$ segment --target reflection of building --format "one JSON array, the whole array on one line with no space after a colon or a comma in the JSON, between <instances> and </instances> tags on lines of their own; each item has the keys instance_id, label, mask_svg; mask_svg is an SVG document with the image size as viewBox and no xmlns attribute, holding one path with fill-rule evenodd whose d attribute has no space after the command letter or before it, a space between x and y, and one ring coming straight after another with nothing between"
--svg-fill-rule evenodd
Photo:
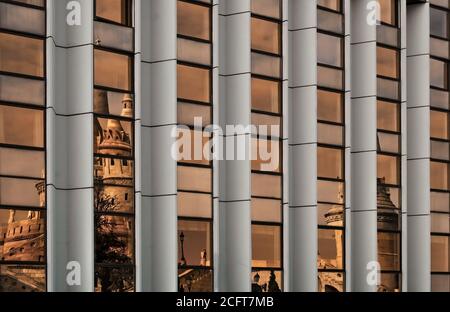
<instances>
[{"instance_id":1,"label":"reflection of building","mask_svg":"<svg viewBox=\"0 0 450 312\"><path fill-rule=\"evenodd\" d=\"M179 236L181 252L179 261L178 280L179 285L178 287L180 292L210 292L212 283L212 274L211 270L205 268L210 265L206 249L201 250L199 257L199 267L189 267L190 264L186 261L185 253L185 235L182 231ZM186 250L188 252L190 250Z\"/></svg>"},{"instance_id":2,"label":"reflection of building","mask_svg":"<svg viewBox=\"0 0 450 312\"><path fill-rule=\"evenodd\" d=\"M94 276L88 276L79 287L69 287L65 281L66 263L76 257L85 268L94 268L97 260L92 250L96 232L93 223L93 157L102 191L115 199L115 207L124 211L135 207L139 214L116 217L115 232L129 242L126 230L137 234L134 245L137 288L144 291L175 291L178 277L177 230L192 231L199 247L192 254L197 266L205 263L199 251L208 248L209 270L213 272L213 289L228 291L249 291L255 268L274 259L267 251L275 248L281 265L266 265L280 271L279 286L288 291L318 289L316 268L320 267L321 290L374 291L378 288L366 283L366 264L378 259L386 264L380 290L401 288L408 291L450 290L450 200L449 63L450 25L448 0L380 0L382 23L377 26L366 24L367 6L372 0L319 0L315 1L243 0L232 6L228 0L131 1L92 0L83 7L83 23L75 28L64 22L67 1L22 0L0 1L0 74L0 259L38 259L43 255L43 217L16 210L9 219L9 209L37 205L33 179L44 169L50 183L46 208L51 215L47 221L48 291L93 291ZM239 129L246 151L252 151L252 144L278 150L279 172L266 173L267 181L255 170L263 159L240 161L204 161L177 164L171 154L175 139L170 133L180 125L189 125L192 135L201 132L191 124L195 116L214 126L280 125L279 137L272 140L253 129ZM121 102L124 93L134 94L135 101L124 100L123 116L129 116L132 105L135 119L120 119L121 110L108 104ZM273 240L254 226L257 218L271 224ZM235 141L214 127L218 144ZM339 185L346 185L346 201L336 201ZM214 145L213 150L225 157L230 148ZM318 236L326 241L316 262ZM386 184L376 191L376 177L387 177ZM260 286L268 283L269 273L260 271ZM135 166L119 156L136 154ZM345 206L349 222L342 224L344 215L336 206ZM6 262L0 264L1 275L12 267ZM93 107L94 88L109 91L95 93L97 108ZM141 225L135 233L128 221ZM127 130L136 126L136 135ZM93 122L98 123L94 138ZM187 265L194 264L186 254ZM346 264L340 277L341 262ZM396 228L385 233L382 228Z\"/></svg>"},{"instance_id":3,"label":"reflection of building","mask_svg":"<svg viewBox=\"0 0 450 312\"><path fill-rule=\"evenodd\" d=\"M282 283L280 271L268 270L255 270L252 274L252 292L281 292Z\"/></svg>"},{"instance_id":4,"label":"reflection of building","mask_svg":"<svg viewBox=\"0 0 450 312\"><path fill-rule=\"evenodd\" d=\"M179 269L179 292L207 292L211 291L212 274L212 270L201 270L191 268L187 269Z\"/></svg>"},{"instance_id":5,"label":"reflection of building","mask_svg":"<svg viewBox=\"0 0 450 312\"><path fill-rule=\"evenodd\" d=\"M133 196L132 192L133 182L133 166L130 160L120 158L123 157L132 157L132 147L130 134L125 131L120 121L116 119L111 119L103 120L97 117L96 126L96 133L95 150L97 154L112 156L118 158L97 158L95 165L95 174L96 178L101 180L104 193L113 198L117 198L120 211L125 212L129 212L132 208L132 202ZM95 111L105 115L109 115L107 92L96 90L94 103ZM122 117L132 117L132 100L129 95L125 95L123 101Z\"/></svg>"},{"instance_id":6,"label":"reflection of building","mask_svg":"<svg viewBox=\"0 0 450 312\"><path fill-rule=\"evenodd\" d=\"M127 218L116 215L109 215L112 213L133 212L134 195L133 186L133 164L129 159L132 155L132 144L131 129L125 130L120 120L111 118L105 119L96 116L94 150L97 155L105 155L104 159L96 156L94 166L94 173L96 181L96 209L102 216L99 222L97 231L111 231L107 234L115 240L122 242L120 247L114 247L96 246L96 248L109 248L109 251L103 250L103 254L109 254L110 259L101 259L106 262L131 263L133 256L133 236L134 228L132 223ZM110 115L108 99L108 92L95 90L94 103L94 109L98 114L106 116ZM123 97L121 117L133 118L132 98L128 94ZM114 280L114 274L107 275ZM123 284L127 281L119 281ZM129 286L125 285L124 290ZM117 259L113 259L115 254ZM100 288L100 283L96 286Z\"/></svg>"},{"instance_id":7,"label":"reflection of building","mask_svg":"<svg viewBox=\"0 0 450 312\"><path fill-rule=\"evenodd\" d=\"M318 267L325 270L334 270L339 269L339 264L343 263L343 230L335 230L333 235L335 243L336 254L335 259L328 259L322 258L320 254L318 256ZM320 292L342 292L344 288L344 284L343 273L340 273L323 271L319 276L318 286ZM342 206L334 205L326 212L325 217L326 225L334 227L343 227L344 221ZM338 197L338 202L340 202L344 196L343 192L343 188L341 188Z\"/></svg>"},{"instance_id":8,"label":"reflection of building","mask_svg":"<svg viewBox=\"0 0 450 312\"><path fill-rule=\"evenodd\" d=\"M399 217L399 213L398 209L391 200L391 195L388 188L384 185L384 180L378 179L377 184L377 205L378 209L377 218L379 229L391 230L395 231L398 227ZM322 272L319 277L319 291L326 292L330 292L335 291L342 292L344 288L342 274L329 272ZM324 259L318 256L319 267L325 269L337 269L337 263L342 263L343 257L343 242L342 231L335 231L336 253L336 260ZM396 255L397 249L391 245L396 243L388 240L378 240L378 260L382 268L386 263L390 262L392 258L397 259ZM325 214L325 219L328 226L342 226L343 222L343 214L342 207L335 205ZM398 288L398 281L394 275L391 279L387 278L383 279L378 289L380 291L396 291Z\"/></svg>"},{"instance_id":9,"label":"reflection of building","mask_svg":"<svg viewBox=\"0 0 450 312\"><path fill-rule=\"evenodd\" d=\"M27 211L9 210L9 216L7 224L0 224L0 256L2 261L21 262L37 262L44 263L45 259L45 217L42 211ZM29 266L6 265L1 267L0 278L0 291L21 291L25 290L34 291L41 291L45 290L45 272L40 268ZM45 182L41 181L35 185L40 198L40 207L45 207ZM26 217L20 217L20 214L26 214Z\"/></svg>"},{"instance_id":10,"label":"reflection of building","mask_svg":"<svg viewBox=\"0 0 450 312\"><path fill-rule=\"evenodd\" d=\"M378 211L377 215L378 229L382 230L397 231L399 226L399 211L392 201L390 191L384 184L384 180L379 180L377 190L377 203ZM382 240L379 235L378 244L378 258L381 268L386 267L390 264L399 261L399 246L396 246L397 242L395 240L383 239ZM387 291L389 292L398 291L399 287L398 282L398 278L394 275L386 275L381 281L381 283L378 288L378 291Z\"/></svg>"}]
</instances>

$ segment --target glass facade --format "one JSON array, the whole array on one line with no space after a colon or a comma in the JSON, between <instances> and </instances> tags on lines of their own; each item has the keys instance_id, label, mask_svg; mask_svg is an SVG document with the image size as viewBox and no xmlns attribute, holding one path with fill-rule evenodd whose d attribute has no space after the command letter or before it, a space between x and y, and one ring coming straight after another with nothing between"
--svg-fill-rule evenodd
<instances>
[{"instance_id":1,"label":"glass facade","mask_svg":"<svg viewBox=\"0 0 450 312\"><path fill-rule=\"evenodd\" d=\"M318 282L318 289L322 292L340 292L345 291L345 167L345 112L344 93L345 89L344 82L345 65L344 48L344 5L341 0L333 1L318 1L318 26L317 41L318 79L317 110L318 152L317 156L318 170L317 174L318 180ZM340 27L329 27L325 21L333 20Z\"/></svg>"},{"instance_id":2,"label":"glass facade","mask_svg":"<svg viewBox=\"0 0 450 312\"><path fill-rule=\"evenodd\" d=\"M72 29L56 17L65 7L46 0L0 0L0 292L37 292L81 289L99 292L133 292L139 290L171 289L183 292L210 292L238 284L257 292L276 292L317 285L320 292L342 292L367 285L353 282L359 257L374 256L377 238L377 259L381 266L378 291L393 292L415 289L409 285L430 278L432 291L450 292L450 87L449 76L450 44L450 0L428 0L430 17L430 87L430 121L428 125L428 105L417 92L405 99L405 79L418 88L423 81L415 71L407 78L403 66L425 66L422 52L406 57L406 47L402 43L402 19L410 8L403 0L381 0L376 49L377 235L365 249L349 254L349 239L365 232L363 226L353 232L347 217L356 210L347 194L362 203L372 203L372 194L360 200L365 190L366 179L348 167L364 168L353 155L349 132L360 129L365 133L354 141L357 145L375 131L357 122L359 110L350 118L349 104L365 103L367 86L346 77L346 72L372 57L356 49L373 43L365 41L373 29L364 29L357 37L362 40L351 45L347 26L361 23L357 4L346 17L348 0L317 0L317 56L307 51L315 26L292 30L306 18L303 11L289 16L282 8L300 8L284 0L250 0L252 11L223 13L226 0L178 0L170 2L143 0L137 13L134 0L91 0L83 11L93 15L93 21ZM253 127L250 139L251 172L233 172L222 181L212 157L216 147L211 123L250 117ZM431 231L420 246L409 243L408 251L417 256L431 244L431 266L414 275L420 261L406 262L406 230L428 227L428 205L422 205L425 194L414 194L406 208L406 177L415 176L426 162L430 161L430 215ZM291 208L317 205L317 215L307 221L318 233L317 275L292 281L291 275L301 272L290 264L316 255L299 238L307 215L300 217ZM238 222L236 215L226 213L225 227L215 211L238 187L229 188L233 176L245 192L251 187L251 222ZM314 86L307 66L317 67L317 155L315 149L315 132L305 115L292 116L292 122L305 123L285 128L288 109L311 96L303 88ZM431 159L406 155L406 128L418 133L425 127L415 116L426 111ZM89 282L74 288L63 281L66 257L79 257L80 263L93 269ZM246 107L225 107L242 87L224 76L246 76L252 84L236 98L251 94L251 113L237 116ZM164 127L176 127L180 153L188 157L177 160L176 182L173 155L164 154L169 134L140 131ZM250 275L231 274L224 282L217 280L233 270L227 262L237 259L220 253L224 247L251 252L251 257L242 251L239 261L245 258ZM235 69L246 66L248 59L231 64L236 52L246 46L251 57L251 73ZM222 246L222 234L235 228L252 236L240 246L226 235ZM226 33L240 30L232 22L242 17L252 34ZM375 230L371 210L359 220ZM413 154L423 154L424 143L419 139L412 146ZM317 180L305 166L317 160ZM166 257L172 271L166 267L162 274L154 274ZM309 144L313 142L315 151L289 148ZM413 19L418 18L421 4L414 2ZM71 243L76 235L92 244ZM424 183L412 181L413 190L418 191ZM317 187L317 202L307 195ZM308 110L296 107L289 112L302 114ZM244 195L241 207L248 207L248 194ZM77 44L92 36L92 45ZM167 178L154 177L168 168ZM411 47L422 50L419 38ZM287 46L295 48L287 61ZM68 155L59 155L62 143ZM162 253L153 246L168 246ZM304 64L317 57L317 64ZM360 94L351 99L350 90ZM92 223L79 222L87 216ZM360 193L348 188L357 185ZM164 198L154 206L154 198ZM156 206L162 210L148 212Z\"/></svg>"},{"instance_id":3,"label":"glass facade","mask_svg":"<svg viewBox=\"0 0 450 312\"><path fill-rule=\"evenodd\" d=\"M400 74L400 26L399 1L395 0L380 1L381 9L380 24L377 30L377 79L378 83L377 106L377 202L378 212L377 216L378 236L378 259L381 269L381 277L378 291L387 292L396 292L401 291L401 215L401 154L401 107L400 84L402 78Z\"/></svg>"},{"instance_id":4,"label":"glass facade","mask_svg":"<svg viewBox=\"0 0 450 312\"><path fill-rule=\"evenodd\" d=\"M134 39L132 1L115 1L95 0L94 37L95 42L94 55L94 174L94 199L95 275L94 287L96 292L131 292L135 290L135 186L134 157L135 153L134 126L135 120L134 85L134 56Z\"/></svg>"},{"instance_id":5,"label":"glass facade","mask_svg":"<svg viewBox=\"0 0 450 312\"><path fill-rule=\"evenodd\" d=\"M211 292L213 288L213 200L212 196L213 184L213 166L211 157L202 152L209 146L212 137L204 137L203 133L211 122L213 114L212 102L212 5L210 1L187 1L177 0L177 14L178 36L177 40L178 56L177 74L178 86L178 108L179 139L188 139L191 143L192 149L178 163L178 272L178 287L180 292ZM195 143L199 137L201 149ZM196 123L197 118L201 123Z\"/></svg>"},{"instance_id":6,"label":"glass facade","mask_svg":"<svg viewBox=\"0 0 450 312\"><path fill-rule=\"evenodd\" d=\"M449 64L449 12L450 7L448 1L430 1L430 51L431 55L430 64L430 102L431 106L430 119L431 153L430 175L431 193L431 261L432 280L431 285L432 291L445 292L450 292L450 252L449 248L450 236L450 181L449 177L450 171L450 143L449 120L450 115L449 96L449 86L448 82L449 76L448 68Z\"/></svg>"},{"instance_id":7,"label":"glass facade","mask_svg":"<svg viewBox=\"0 0 450 312\"><path fill-rule=\"evenodd\" d=\"M282 37L282 4L280 0L266 1L252 0L251 33L252 82L251 91L252 100L251 104L252 118L252 124L258 126L257 131L252 134L252 151L256 152L258 156L252 162L252 175L251 184L252 200L251 204L252 218L252 292L277 292L282 291L283 266L282 203L283 176L282 159L282 135L281 130L275 130L270 126L281 126L283 121L282 100L282 64L283 60ZM261 151L272 152L272 158L277 160L273 166L266 166L266 162L261 156ZM264 131L262 126L266 126L268 130Z\"/></svg>"},{"instance_id":8,"label":"glass facade","mask_svg":"<svg viewBox=\"0 0 450 312\"><path fill-rule=\"evenodd\" d=\"M44 0L30 4L17 1L13 3L0 2L0 292L46 292L46 265L47 261L46 224L46 159L45 119L46 95L45 44L46 28L45 23L46 9Z\"/></svg>"}]
</instances>

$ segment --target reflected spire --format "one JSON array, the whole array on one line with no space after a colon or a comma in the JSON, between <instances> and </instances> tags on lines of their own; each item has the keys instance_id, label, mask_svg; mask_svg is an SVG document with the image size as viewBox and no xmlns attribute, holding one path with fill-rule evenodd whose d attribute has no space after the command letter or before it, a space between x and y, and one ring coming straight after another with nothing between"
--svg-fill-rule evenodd
<instances>
[{"instance_id":1,"label":"reflected spire","mask_svg":"<svg viewBox=\"0 0 450 312\"><path fill-rule=\"evenodd\" d=\"M133 99L131 95L129 94L125 94L122 101L123 108L122 109L121 115L122 117L133 118Z\"/></svg>"}]
</instances>

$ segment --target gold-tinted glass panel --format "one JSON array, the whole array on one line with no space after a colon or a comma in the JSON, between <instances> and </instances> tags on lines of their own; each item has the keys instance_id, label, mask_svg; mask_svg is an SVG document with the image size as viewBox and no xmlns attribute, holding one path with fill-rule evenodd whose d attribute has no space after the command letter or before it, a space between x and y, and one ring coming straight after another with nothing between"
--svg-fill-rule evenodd
<instances>
[{"instance_id":1,"label":"gold-tinted glass panel","mask_svg":"<svg viewBox=\"0 0 450 312\"><path fill-rule=\"evenodd\" d=\"M342 126L338 126L322 123L318 123L317 127L318 135L318 139L319 143L337 145L343 146L344 134L344 130Z\"/></svg>"},{"instance_id":2,"label":"gold-tinted glass panel","mask_svg":"<svg viewBox=\"0 0 450 312\"><path fill-rule=\"evenodd\" d=\"M444 213L432 213L431 216L431 232L434 233L443 233L445 234L450 233L450 214Z\"/></svg>"},{"instance_id":3,"label":"gold-tinted glass panel","mask_svg":"<svg viewBox=\"0 0 450 312\"><path fill-rule=\"evenodd\" d=\"M278 54L280 53L280 27L279 23L269 21L256 18L252 18L251 22L252 24L252 49L258 50L271 53Z\"/></svg>"},{"instance_id":4,"label":"gold-tinted glass panel","mask_svg":"<svg viewBox=\"0 0 450 312\"><path fill-rule=\"evenodd\" d=\"M0 3L0 28L9 29L15 31L21 31L39 35L45 35L45 11L37 9L4 3Z\"/></svg>"},{"instance_id":5,"label":"gold-tinted glass panel","mask_svg":"<svg viewBox=\"0 0 450 312\"><path fill-rule=\"evenodd\" d=\"M177 18L178 34L196 38L206 40L210 40L210 8L203 6L182 1L177 1L177 10L178 14Z\"/></svg>"},{"instance_id":6,"label":"gold-tinted glass panel","mask_svg":"<svg viewBox=\"0 0 450 312\"><path fill-rule=\"evenodd\" d=\"M431 235L431 270L435 272L450 272L450 252L449 247L450 238L447 236L439 236Z\"/></svg>"},{"instance_id":7,"label":"gold-tinted glass panel","mask_svg":"<svg viewBox=\"0 0 450 312\"><path fill-rule=\"evenodd\" d=\"M126 55L95 49L94 52L94 83L98 86L110 87L116 89L130 91L132 82L132 58Z\"/></svg>"},{"instance_id":8,"label":"gold-tinted glass panel","mask_svg":"<svg viewBox=\"0 0 450 312\"><path fill-rule=\"evenodd\" d=\"M318 201L321 202L333 203L342 204L344 203L344 183L340 182L329 181L323 180L318 180Z\"/></svg>"},{"instance_id":9,"label":"gold-tinted glass panel","mask_svg":"<svg viewBox=\"0 0 450 312\"><path fill-rule=\"evenodd\" d=\"M280 83L277 81L268 80L256 78L252 78L252 109L265 112L274 113L279 113L281 109L280 98Z\"/></svg>"},{"instance_id":10,"label":"gold-tinted glass panel","mask_svg":"<svg viewBox=\"0 0 450 312\"><path fill-rule=\"evenodd\" d=\"M324 10L320 9L317 10L318 27L320 30L324 30L329 31L335 33L342 34L343 32L344 25L343 21L343 17L341 14Z\"/></svg>"},{"instance_id":11,"label":"gold-tinted glass panel","mask_svg":"<svg viewBox=\"0 0 450 312\"><path fill-rule=\"evenodd\" d=\"M432 86L444 89L448 89L448 67L447 63L431 58L430 61L430 76L431 81L430 82Z\"/></svg>"},{"instance_id":12,"label":"gold-tinted glass panel","mask_svg":"<svg viewBox=\"0 0 450 312\"><path fill-rule=\"evenodd\" d=\"M36 179L4 178L0 178L0 205L7 206L32 207L45 207L45 193L41 192L44 186L44 181Z\"/></svg>"},{"instance_id":13,"label":"gold-tinted glass panel","mask_svg":"<svg viewBox=\"0 0 450 312\"><path fill-rule=\"evenodd\" d=\"M434 211L450 213L450 193L435 192L431 192L431 210Z\"/></svg>"},{"instance_id":14,"label":"gold-tinted glass panel","mask_svg":"<svg viewBox=\"0 0 450 312\"><path fill-rule=\"evenodd\" d=\"M191 191L206 192L208 193L212 191L211 186L212 181L211 180L211 168L201 168L185 166L178 166L178 189L185 191Z\"/></svg>"},{"instance_id":15,"label":"gold-tinted glass panel","mask_svg":"<svg viewBox=\"0 0 450 312\"><path fill-rule=\"evenodd\" d=\"M210 94L211 90L210 81L210 70L202 68L178 64L177 68L178 72L178 97L182 99L191 100L202 102L210 102Z\"/></svg>"},{"instance_id":16,"label":"gold-tinted glass panel","mask_svg":"<svg viewBox=\"0 0 450 312\"><path fill-rule=\"evenodd\" d=\"M21 108L17 107L0 105L0 143L33 147L44 147L44 116L43 111L39 110Z\"/></svg>"},{"instance_id":17,"label":"gold-tinted glass panel","mask_svg":"<svg viewBox=\"0 0 450 312\"><path fill-rule=\"evenodd\" d=\"M320 63L338 67L341 67L343 63L342 50L342 39L338 37L325 34L321 33L317 33L318 41L317 43L318 47L318 62Z\"/></svg>"},{"instance_id":18,"label":"gold-tinted glass panel","mask_svg":"<svg viewBox=\"0 0 450 312\"><path fill-rule=\"evenodd\" d=\"M431 291L434 292L450 292L450 274L432 274L431 277Z\"/></svg>"},{"instance_id":19,"label":"gold-tinted glass panel","mask_svg":"<svg viewBox=\"0 0 450 312\"><path fill-rule=\"evenodd\" d=\"M380 5L380 18L381 22L391 25L397 25L397 7L396 9L397 4L397 0L377 0Z\"/></svg>"},{"instance_id":20,"label":"gold-tinted glass panel","mask_svg":"<svg viewBox=\"0 0 450 312\"><path fill-rule=\"evenodd\" d=\"M275 198L281 198L281 176L265 174L260 174L252 173L252 196L262 197Z\"/></svg>"},{"instance_id":21,"label":"gold-tinted glass panel","mask_svg":"<svg viewBox=\"0 0 450 312\"><path fill-rule=\"evenodd\" d=\"M278 226L272 226L258 225L252 224L252 267L264 268L266 267L277 268L281 267L281 228Z\"/></svg>"},{"instance_id":22,"label":"gold-tinted glass panel","mask_svg":"<svg viewBox=\"0 0 450 312\"><path fill-rule=\"evenodd\" d=\"M269 56L264 54L258 53L252 53L252 73L255 74L277 78L280 78L281 74L281 58L274 56Z\"/></svg>"},{"instance_id":23,"label":"gold-tinted glass panel","mask_svg":"<svg viewBox=\"0 0 450 312\"><path fill-rule=\"evenodd\" d=\"M400 151L400 136L398 135L387 133L382 132L378 132L377 137L378 137L379 151L383 152L394 153L399 153Z\"/></svg>"},{"instance_id":24,"label":"gold-tinted glass panel","mask_svg":"<svg viewBox=\"0 0 450 312\"><path fill-rule=\"evenodd\" d=\"M262 222L273 222L282 223L282 216L281 201L277 200L258 198L253 198L251 203L252 211L252 220Z\"/></svg>"},{"instance_id":25,"label":"gold-tinted glass panel","mask_svg":"<svg viewBox=\"0 0 450 312\"><path fill-rule=\"evenodd\" d=\"M400 112L400 106L396 103L381 101L377 101L377 128L381 130L396 131L400 131L400 120L399 116Z\"/></svg>"},{"instance_id":26,"label":"gold-tinted glass panel","mask_svg":"<svg viewBox=\"0 0 450 312\"><path fill-rule=\"evenodd\" d=\"M45 101L45 82L41 80L29 79L21 78L10 76L4 75L0 75L0 101L14 102L35 105L43 106ZM27 90L27 92L22 92L22 90Z\"/></svg>"},{"instance_id":27,"label":"gold-tinted glass panel","mask_svg":"<svg viewBox=\"0 0 450 312\"><path fill-rule=\"evenodd\" d=\"M133 45L134 41L133 38L134 32L132 28L121 26L116 25L108 23L98 22L94 22L94 39L97 45L126 51L133 52Z\"/></svg>"},{"instance_id":28,"label":"gold-tinted glass panel","mask_svg":"<svg viewBox=\"0 0 450 312\"><path fill-rule=\"evenodd\" d=\"M95 10L96 16L101 18L124 25L131 26L131 0L95 0Z\"/></svg>"},{"instance_id":29,"label":"gold-tinted glass panel","mask_svg":"<svg viewBox=\"0 0 450 312\"><path fill-rule=\"evenodd\" d=\"M191 62L204 65L211 65L211 45L208 43L199 42L182 38L178 38L177 41L178 60L184 61Z\"/></svg>"},{"instance_id":30,"label":"gold-tinted glass panel","mask_svg":"<svg viewBox=\"0 0 450 312\"><path fill-rule=\"evenodd\" d=\"M448 140L449 138L449 126L448 113L439 111L431 110L430 114L431 116L431 121L430 125L431 127L430 134L432 138L435 138Z\"/></svg>"},{"instance_id":31,"label":"gold-tinted glass panel","mask_svg":"<svg viewBox=\"0 0 450 312\"><path fill-rule=\"evenodd\" d=\"M251 3L251 7L252 13L254 13L259 15L271 17L276 18L281 18L281 1L279 0L252 0Z\"/></svg>"},{"instance_id":32,"label":"gold-tinted glass panel","mask_svg":"<svg viewBox=\"0 0 450 312\"><path fill-rule=\"evenodd\" d=\"M336 69L322 66L318 66L318 85L323 87L327 87L335 89L342 90L343 88L343 71L339 69Z\"/></svg>"},{"instance_id":33,"label":"gold-tinted glass panel","mask_svg":"<svg viewBox=\"0 0 450 312\"><path fill-rule=\"evenodd\" d=\"M212 196L209 194L204 194L184 192L178 192L177 202L178 204L178 216L194 217L203 218L212 218Z\"/></svg>"},{"instance_id":34,"label":"gold-tinted glass panel","mask_svg":"<svg viewBox=\"0 0 450 312\"><path fill-rule=\"evenodd\" d=\"M432 35L444 38L448 38L448 14L445 10L441 10L433 8L430 8L430 29L431 35Z\"/></svg>"},{"instance_id":35,"label":"gold-tinted glass panel","mask_svg":"<svg viewBox=\"0 0 450 312\"><path fill-rule=\"evenodd\" d=\"M431 100L430 98L431 103L430 103L432 107L447 109L450 109L450 105L449 94L447 91L438 90L434 89L430 89L430 94Z\"/></svg>"},{"instance_id":36,"label":"gold-tinted glass panel","mask_svg":"<svg viewBox=\"0 0 450 312\"><path fill-rule=\"evenodd\" d=\"M45 157L44 152L18 149L6 148L0 148L0 175L9 176L27 177L38 178L42 178L44 174L45 162Z\"/></svg>"},{"instance_id":37,"label":"gold-tinted glass panel","mask_svg":"<svg viewBox=\"0 0 450 312\"><path fill-rule=\"evenodd\" d=\"M384 179L384 183L388 184L399 185L399 170L398 157L385 155L377 155L377 173L378 171L377 178Z\"/></svg>"},{"instance_id":38,"label":"gold-tinted glass panel","mask_svg":"<svg viewBox=\"0 0 450 312\"><path fill-rule=\"evenodd\" d=\"M318 92L318 119L320 120L341 123L343 122L343 103L342 94L340 93L327 91L319 89Z\"/></svg>"},{"instance_id":39,"label":"gold-tinted glass panel","mask_svg":"<svg viewBox=\"0 0 450 312\"><path fill-rule=\"evenodd\" d=\"M398 50L390 49L382 47L377 47L377 74L386 77L397 79L399 78L399 63Z\"/></svg>"},{"instance_id":40,"label":"gold-tinted glass panel","mask_svg":"<svg viewBox=\"0 0 450 312\"><path fill-rule=\"evenodd\" d=\"M434 189L445 190L449 190L449 165L446 163L444 163L432 161L430 164L430 178L431 188Z\"/></svg>"},{"instance_id":41,"label":"gold-tinted glass panel","mask_svg":"<svg viewBox=\"0 0 450 312\"><path fill-rule=\"evenodd\" d=\"M184 125L194 126L195 118L196 118L203 123L203 126L209 125L211 122L211 107L206 105L196 104L192 104L183 102L179 102L177 106L178 123Z\"/></svg>"},{"instance_id":42,"label":"gold-tinted glass panel","mask_svg":"<svg viewBox=\"0 0 450 312\"><path fill-rule=\"evenodd\" d=\"M339 11L341 10L341 0L318 0L317 2L318 6L324 7L332 10Z\"/></svg>"},{"instance_id":43,"label":"gold-tinted glass panel","mask_svg":"<svg viewBox=\"0 0 450 312\"><path fill-rule=\"evenodd\" d=\"M0 71L9 72L33 76L40 77L44 77L44 41L40 39L36 39L28 37L24 37L0 32Z\"/></svg>"},{"instance_id":44,"label":"gold-tinted glass panel","mask_svg":"<svg viewBox=\"0 0 450 312\"><path fill-rule=\"evenodd\" d=\"M342 179L343 175L343 171L342 150L338 149L331 148L319 147L318 150L318 177L337 179Z\"/></svg>"}]
</instances>

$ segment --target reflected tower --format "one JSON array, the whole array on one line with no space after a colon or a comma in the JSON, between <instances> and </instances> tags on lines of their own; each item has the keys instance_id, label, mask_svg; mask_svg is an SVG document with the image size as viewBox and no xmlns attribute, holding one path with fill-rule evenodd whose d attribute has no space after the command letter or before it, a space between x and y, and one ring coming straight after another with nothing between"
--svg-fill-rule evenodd
<instances>
[{"instance_id":1,"label":"reflected tower","mask_svg":"<svg viewBox=\"0 0 450 312\"><path fill-rule=\"evenodd\" d=\"M343 263L344 232L339 228L343 226L344 222L343 208L339 205L333 205L324 215L326 224L331 227L340 227L334 230L334 236L336 255L336 260L329 260L323 259L318 255L319 268L334 269L338 268L339 264ZM342 273L324 272L319 276L319 292L329 292L331 291L344 292L343 278L341 276ZM343 202L344 194L344 188L342 184L339 189L337 202Z\"/></svg>"},{"instance_id":2,"label":"reflected tower","mask_svg":"<svg viewBox=\"0 0 450 312\"><path fill-rule=\"evenodd\" d=\"M384 185L385 183L384 179L377 179L377 204L378 210L377 217L378 229L385 231L398 231L399 225L399 209L394 204L391 198L390 190ZM398 254L400 246L398 246L398 242L394 239L380 239L383 232L378 232L378 261L380 264L381 268L392 267L398 267L400 263L395 263L399 260ZM386 290L390 292L399 290L398 280L395 275L386 275L382 280L377 291L385 292Z\"/></svg>"},{"instance_id":3,"label":"reflected tower","mask_svg":"<svg viewBox=\"0 0 450 312\"><path fill-rule=\"evenodd\" d=\"M132 138L131 134L132 129L125 129L120 120L96 117L94 125L94 131L96 139L94 143L97 154L108 155L113 157L101 158L96 158L95 167L96 190L97 202L109 201L109 204L98 209L108 213L121 212L132 212L134 206L133 177L133 165L131 160L125 159L132 156ZM105 216L113 228L114 233L120 238L126 240L127 248L128 252L132 250L133 239L131 234L134 230L133 225L128 222L124 222L124 218L117 216ZM100 115L110 115L107 91L95 90L94 99L94 110ZM121 117L133 117L133 98L128 94L123 97ZM126 255L131 258L133 256L131 253Z\"/></svg>"}]
</instances>

